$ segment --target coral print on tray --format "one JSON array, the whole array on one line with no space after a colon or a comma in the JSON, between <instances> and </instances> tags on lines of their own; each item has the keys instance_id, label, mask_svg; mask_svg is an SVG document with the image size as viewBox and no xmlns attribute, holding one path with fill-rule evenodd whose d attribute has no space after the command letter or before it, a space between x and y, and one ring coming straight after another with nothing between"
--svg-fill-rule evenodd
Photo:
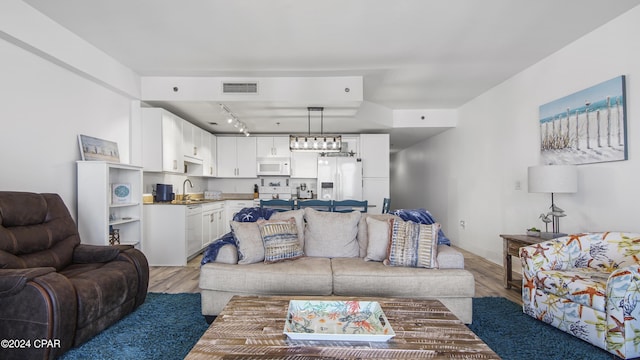
<instances>
[{"instance_id":1,"label":"coral print on tray","mask_svg":"<svg viewBox=\"0 0 640 360\"><path fill-rule=\"evenodd\" d=\"M285 325L284 332L290 339L306 340L368 341L386 341L396 335L389 323L378 302L356 301L313 301L291 300Z\"/></svg>"},{"instance_id":2,"label":"coral print on tray","mask_svg":"<svg viewBox=\"0 0 640 360\"><path fill-rule=\"evenodd\" d=\"M539 109L541 140L541 155L543 164L580 164L627 160L625 76L620 76L543 105Z\"/></svg>"}]
</instances>

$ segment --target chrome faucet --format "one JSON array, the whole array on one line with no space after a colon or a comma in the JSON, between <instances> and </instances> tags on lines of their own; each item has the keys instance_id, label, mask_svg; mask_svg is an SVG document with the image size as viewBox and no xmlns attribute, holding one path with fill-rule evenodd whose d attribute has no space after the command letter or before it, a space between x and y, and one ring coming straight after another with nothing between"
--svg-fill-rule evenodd
<instances>
[{"instance_id":1,"label":"chrome faucet","mask_svg":"<svg viewBox=\"0 0 640 360\"><path fill-rule=\"evenodd\" d=\"M183 185L183 199L181 200L185 201L188 200L189 195L186 194L186 190L185 189L187 181L190 185L192 189L193 188L193 184L188 178L184 180Z\"/></svg>"}]
</instances>

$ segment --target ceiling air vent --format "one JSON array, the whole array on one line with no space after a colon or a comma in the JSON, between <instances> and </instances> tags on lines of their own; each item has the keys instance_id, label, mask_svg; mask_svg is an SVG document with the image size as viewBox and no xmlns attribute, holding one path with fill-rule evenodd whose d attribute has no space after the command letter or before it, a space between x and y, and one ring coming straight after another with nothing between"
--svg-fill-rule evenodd
<instances>
[{"instance_id":1,"label":"ceiling air vent","mask_svg":"<svg viewBox=\"0 0 640 360\"><path fill-rule=\"evenodd\" d=\"M235 94L242 93L257 94L257 83L223 83L223 94Z\"/></svg>"}]
</instances>

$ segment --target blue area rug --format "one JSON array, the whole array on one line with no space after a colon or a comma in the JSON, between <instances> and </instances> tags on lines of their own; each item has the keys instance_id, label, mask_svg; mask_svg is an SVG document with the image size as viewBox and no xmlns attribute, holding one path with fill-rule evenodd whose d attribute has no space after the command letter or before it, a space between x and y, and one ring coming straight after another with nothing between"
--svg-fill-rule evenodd
<instances>
[{"instance_id":1,"label":"blue area rug","mask_svg":"<svg viewBox=\"0 0 640 360\"><path fill-rule=\"evenodd\" d=\"M208 326L201 312L200 294L194 294L188 293L174 294L149 293L145 302L135 311L79 347L72 349L60 358L64 360L111 359L165 359L183 359L202 335Z\"/></svg>"},{"instance_id":2,"label":"blue area rug","mask_svg":"<svg viewBox=\"0 0 640 360\"><path fill-rule=\"evenodd\" d=\"M504 360L538 359L553 360L600 360L616 358L612 354L564 332L524 314L521 306L504 298L497 297L473 298L473 323L467 326Z\"/></svg>"},{"instance_id":3,"label":"blue area rug","mask_svg":"<svg viewBox=\"0 0 640 360\"><path fill-rule=\"evenodd\" d=\"M205 331L208 325L201 314L200 294L169 294L149 293L146 302L131 314L79 347L71 350L60 358L64 360L87 359L183 359ZM473 324L468 326L504 360L538 359L557 360L577 359L586 360L613 359L612 355L607 352L523 314L520 306L504 298L473 298Z\"/></svg>"}]
</instances>

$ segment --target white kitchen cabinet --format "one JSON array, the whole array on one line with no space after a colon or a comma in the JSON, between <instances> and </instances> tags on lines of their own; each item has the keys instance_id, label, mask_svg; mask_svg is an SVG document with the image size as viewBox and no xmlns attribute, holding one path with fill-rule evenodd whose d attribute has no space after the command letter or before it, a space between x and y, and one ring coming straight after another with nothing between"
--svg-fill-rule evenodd
<instances>
[{"instance_id":1,"label":"white kitchen cabinet","mask_svg":"<svg viewBox=\"0 0 640 360\"><path fill-rule=\"evenodd\" d=\"M353 154L354 157L359 158L360 156L360 135L342 135L342 147L341 151L346 153Z\"/></svg>"},{"instance_id":2,"label":"white kitchen cabinet","mask_svg":"<svg viewBox=\"0 0 640 360\"><path fill-rule=\"evenodd\" d=\"M389 178L363 178L363 199L368 200L368 205L375 205L375 207L369 207L368 212L371 213L380 214L382 210L383 200L385 198L389 198L390 190L390 185Z\"/></svg>"},{"instance_id":3,"label":"white kitchen cabinet","mask_svg":"<svg viewBox=\"0 0 640 360\"><path fill-rule=\"evenodd\" d=\"M205 149L203 149L202 138L203 133L206 131L195 125L189 122L185 121L183 123L183 129L182 133L183 137L183 153L187 161L191 161L196 163L200 163L203 159L205 151Z\"/></svg>"},{"instance_id":4,"label":"white kitchen cabinet","mask_svg":"<svg viewBox=\"0 0 640 360\"><path fill-rule=\"evenodd\" d=\"M291 154L291 178L317 178L317 161L319 153L315 152L293 151Z\"/></svg>"},{"instance_id":5,"label":"white kitchen cabinet","mask_svg":"<svg viewBox=\"0 0 640 360\"><path fill-rule=\"evenodd\" d=\"M203 165L202 169L203 169L202 175L206 177L214 177L217 175L216 162L216 136L206 131L203 131L202 136Z\"/></svg>"},{"instance_id":6,"label":"white kitchen cabinet","mask_svg":"<svg viewBox=\"0 0 640 360\"><path fill-rule=\"evenodd\" d=\"M77 161L77 208L78 212L77 217L78 229L82 243L97 245L110 245L110 228L119 230L119 244L130 244L141 250L143 225L142 220L142 192L143 186L142 179L143 173L141 167L123 164L98 161Z\"/></svg>"},{"instance_id":7,"label":"white kitchen cabinet","mask_svg":"<svg viewBox=\"0 0 640 360\"><path fill-rule=\"evenodd\" d=\"M256 153L256 147L257 145L255 137L217 137L216 150L218 177L239 178L257 178Z\"/></svg>"},{"instance_id":8,"label":"white kitchen cabinet","mask_svg":"<svg viewBox=\"0 0 640 360\"><path fill-rule=\"evenodd\" d=\"M277 136L275 137L256 137L257 145L257 157L273 157L288 158L292 155L289 146L289 136Z\"/></svg>"},{"instance_id":9,"label":"white kitchen cabinet","mask_svg":"<svg viewBox=\"0 0 640 360\"><path fill-rule=\"evenodd\" d=\"M210 244L212 240L212 229L215 229L215 225L213 223L213 210L206 205L202 205L202 218L201 222L202 226L202 230L201 247L203 248Z\"/></svg>"},{"instance_id":10,"label":"white kitchen cabinet","mask_svg":"<svg viewBox=\"0 0 640 360\"><path fill-rule=\"evenodd\" d=\"M362 160L363 168L363 177L389 177L390 164L389 157L389 152L390 142L388 134L360 134L360 156Z\"/></svg>"},{"instance_id":11,"label":"white kitchen cabinet","mask_svg":"<svg viewBox=\"0 0 640 360\"><path fill-rule=\"evenodd\" d=\"M144 253L148 261L150 266L186 266L188 260L186 237L186 206L179 205L157 204L146 204L144 207L144 239L143 243Z\"/></svg>"},{"instance_id":12,"label":"white kitchen cabinet","mask_svg":"<svg viewBox=\"0 0 640 360\"><path fill-rule=\"evenodd\" d=\"M187 260L198 254L203 249L203 230L202 207L201 205L188 205L186 208L186 230Z\"/></svg>"},{"instance_id":13,"label":"white kitchen cabinet","mask_svg":"<svg viewBox=\"0 0 640 360\"><path fill-rule=\"evenodd\" d=\"M203 248L203 228L202 209L200 204L190 205L146 204L143 206L144 212L144 227L143 250L150 266L186 266L188 261L200 253Z\"/></svg>"},{"instance_id":14,"label":"white kitchen cabinet","mask_svg":"<svg viewBox=\"0 0 640 360\"><path fill-rule=\"evenodd\" d=\"M217 239L226 233L225 221L224 202L220 201L221 202L206 203L202 205L203 236L202 237L202 247L204 248Z\"/></svg>"},{"instance_id":15,"label":"white kitchen cabinet","mask_svg":"<svg viewBox=\"0 0 640 360\"><path fill-rule=\"evenodd\" d=\"M182 127L184 120L163 109L157 108L142 108L142 129L143 165L144 171L155 172L161 172L184 173L184 161L182 139Z\"/></svg>"}]
</instances>

